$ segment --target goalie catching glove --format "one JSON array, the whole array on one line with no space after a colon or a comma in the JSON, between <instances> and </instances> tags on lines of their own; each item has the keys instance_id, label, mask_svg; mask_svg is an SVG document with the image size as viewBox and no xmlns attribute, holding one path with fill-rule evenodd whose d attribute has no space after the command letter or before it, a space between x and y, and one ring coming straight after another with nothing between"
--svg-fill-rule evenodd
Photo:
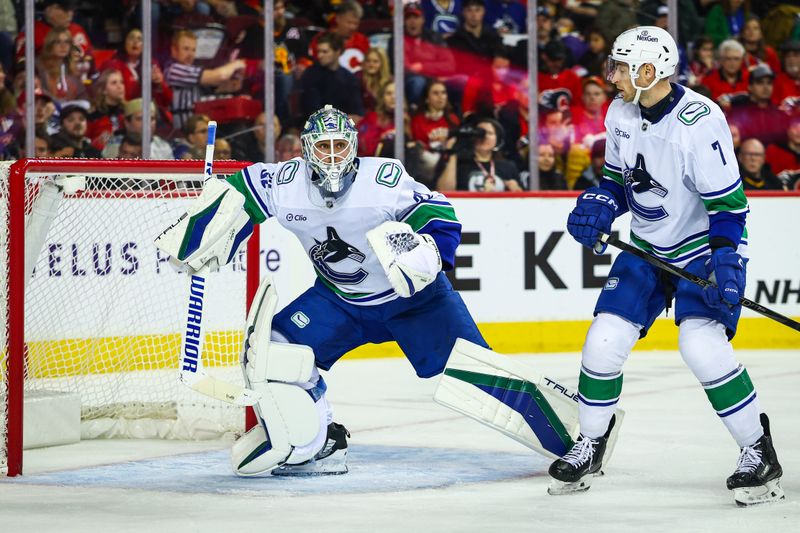
<instances>
[{"instance_id":1,"label":"goalie catching glove","mask_svg":"<svg viewBox=\"0 0 800 533\"><path fill-rule=\"evenodd\" d=\"M435 280L442 267L441 255L433 238L429 235L415 233L408 224L394 221L387 221L366 233L367 240L374 251L396 293L401 297L409 298L423 289Z\"/></svg>"},{"instance_id":2,"label":"goalie catching glove","mask_svg":"<svg viewBox=\"0 0 800 533\"><path fill-rule=\"evenodd\" d=\"M155 246L169 257L172 264L180 268L186 265L196 272L206 265L213 270L232 261L236 252L252 233L253 225L244 208L245 197L226 181L219 179L211 179L205 185L201 194L183 215L155 239Z\"/></svg>"}]
</instances>

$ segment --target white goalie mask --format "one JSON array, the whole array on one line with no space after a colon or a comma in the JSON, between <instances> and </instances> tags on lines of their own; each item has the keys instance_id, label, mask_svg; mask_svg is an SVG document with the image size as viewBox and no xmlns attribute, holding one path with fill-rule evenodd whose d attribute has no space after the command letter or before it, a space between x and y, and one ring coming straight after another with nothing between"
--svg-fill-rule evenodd
<instances>
[{"instance_id":1,"label":"white goalie mask","mask_svg":"<svg viewBox=\"0 0 800 533\"><path fill-rule=\"evenodd\" d=\"M636 92L634 99L631 103L637 104L642 92L650 89L661 79L668 78L674 73L679 61L678 49L672 36L664 29L653 26L640 26L621 33L614 42L607 66L607 79L611 81L618 63L624 63L628 65L630 78ZM653 65L655 69L655 78L651 84L646 87L640 87L636 84L641 66L648 63Z\"/></svg>"},{"instance_id":2,"label":"white goalie mask","mask_svg":"<svg viewBox=\"0 0 800 533\"><path fill-rule=\"evenodd\" d=\"M346 190L352 181L355 170L354 164L357 152L357 132L354 122L346 114L330 105L326 105L323 109L314 112L305 123L301 136L303 157L313 171L312 182L324 192L334 195L338 195Z\"/></svg>"}]
</instances>

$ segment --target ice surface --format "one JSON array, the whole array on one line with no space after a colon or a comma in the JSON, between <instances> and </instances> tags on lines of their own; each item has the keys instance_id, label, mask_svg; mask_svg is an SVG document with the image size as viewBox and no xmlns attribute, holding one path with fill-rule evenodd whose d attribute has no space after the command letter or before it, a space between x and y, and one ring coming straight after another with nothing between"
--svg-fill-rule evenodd
<instances>
[{"instance_id":1,"label":"ice surface","mask_svg":"<svg viewBox=\"0 0 800 533\"><path fill-rule=\"evenodd\" d=\"M622 405L627 412L613 460L586 494L556 497L546 495L548 460L489 429L431 402L435 380L417 380L408 364L402 359L340 361L326 376L336 417L352 434L349 462L352 471L347 475L305 479L238 479L229 472L228 441L190 442L107 440L25 452L25 477L0 482L0 532L97 531L241 531L410 532L537 531L794 531L800 529L800 449L794 444L800 436L797 408L800 355L797 351L740 351L737 358L748 367L764 411L770 414L776 446L785 473L786 502L745 509L737 508L723 483L738 459L737 447L711 409L705 395L676 352L636 352L626 365ZM575 383L579 363L578 353L519 357L542 373Z\"/></svg>"}]
</instances>

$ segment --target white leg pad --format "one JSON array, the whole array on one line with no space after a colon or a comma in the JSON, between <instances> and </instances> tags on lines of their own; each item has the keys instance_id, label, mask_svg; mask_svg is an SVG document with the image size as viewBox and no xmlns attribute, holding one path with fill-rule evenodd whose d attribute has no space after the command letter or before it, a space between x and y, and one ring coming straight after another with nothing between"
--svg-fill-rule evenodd
<instances>
[{"instance_id":1,"label":"white leg pad","mask_svg":"<svg viewBox=\"0 0 800 533\"><path fill-rule=\"evenodd\" d=\"M234 444L232 451L232 466L237 474L247 476L263 474L286 462L295 447L305 446L315 440L320 431L320 419L315 403L309 394L297 385L274 382L252 383L253 388L263 396L255 408L261 423Z\"/></svg>"}]
</instances>

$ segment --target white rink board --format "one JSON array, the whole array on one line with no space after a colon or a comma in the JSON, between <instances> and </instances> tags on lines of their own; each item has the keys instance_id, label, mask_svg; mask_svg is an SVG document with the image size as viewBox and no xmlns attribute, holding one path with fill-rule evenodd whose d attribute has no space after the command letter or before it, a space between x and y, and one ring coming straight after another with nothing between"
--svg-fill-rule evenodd
<instances>
[{"instance_id":1,"label":"white rink board","mask_svg":"<svg viewBox=\"0 0 800 533\"><path fill-rule=\"evenodd\" d=\"M464 232L462 245L458 249L459 263L455 272L456 284L477 322L531 322L587 319L616 251L597 258L574 242L565 229L565 220L575 201L570 198L453 199ZM185 275L176 273L157 252L152 242L158 230L141 230L141 214L149 209L146 203L162 201L140 199L118 212L102 243L78 244L54 226L40 256L32 285L46 295L53 310L71 309L67 288L77 288L83 299L84 314L73 321L39 322L46 331L28 330L28 340L49 340L80 337L96 329L94 323L106 323L106 334L176 333L182 324L157 315L142 315L131 321L122 302L136 298L136 286L155 284L163 289L161 296L170 308L185 299ZM791 317L800 315L800 247L796 246L795 228L789 221L796 220L800 197L772 198L751 198L752 212L748 218L751 251L746 296ZM275 277L281 308L313 284L314 271L298 240L272 219L261 227L261 268ZM209 277L208 307L209 321L226 328L238 329L241 319L240 298L231 294L244 289L244 255L241 251L236 262ZM100 215L120 199L82 199L82 211ZM771 289L778 285L776 302L767 301L763 290L756 294L759 283ZM613 228L625 237L628 231L627 216L622 217Z\"/></svg>"},{"instance_id":2,"label":"white rink board","mask_svg":"<svg viewBox=\"0 0 800 533\"><path fill-rule=\"evenodd\" d=\"M580 320L588 318L616 251L610 248L604 256L596 256L576 243L566 231L566 219L575 202L573 198L458 198L451 200L463 225L463 240L457 254L467 266L457 266L455 274L458 288L477 322L534 322L560 320ZM746 296L783 314L800 316L800 247L796 246L796 227L789 221L797 220L800 197L759 197L750 199L751 212L748 218L749 244L748 285ZM297 240L272 220L262 227L262 272L266 265L276 280L282 307L313 283L314 273ZM613 229L626 239L629 231L628 214L614 223ZM773 302L768 301L763 290L756 296L758 282L772 290L778 284L778 298ZM745 309L744 316L759 316Z\"/></svg>"}]
</instances>

